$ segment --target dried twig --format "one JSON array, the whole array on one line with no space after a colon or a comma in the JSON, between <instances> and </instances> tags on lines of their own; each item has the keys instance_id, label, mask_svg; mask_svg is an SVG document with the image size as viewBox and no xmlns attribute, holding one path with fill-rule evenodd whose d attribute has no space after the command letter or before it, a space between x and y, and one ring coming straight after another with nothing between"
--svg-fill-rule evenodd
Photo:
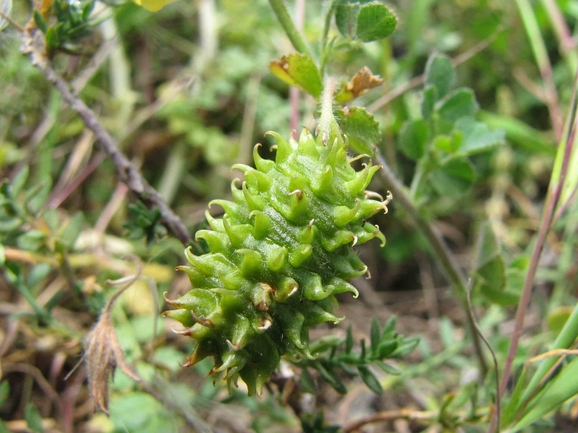
<instances>
[{"instance_id":1,"label":"dried twig","mask_svg":"<svg viewBox=\"0 0 578 433\"><path fill-rule=\"evenodd\" d=\"M439 414L439 411L415 411L408 409L402 409L400 410L379 412L356 421L351 422L342 427L342 431L345 433L351 433L356 431L368 424L392 421L403 419L411 421L426 421L430 422L434 421Z\"/></svg>"},{"instance_id":2,"label":"dried twig","mask_svg":"<svg viewBox=\"0 0 578 433\"><path fill-rule=\"evenodd\" d=\"M375 112L392 101L408 91L421 85L425 82L425 74L423 74L415 77L406 83L392 90L371 104L368 108L368 112ZM454 67L459 65L467 61L488 47L492 43L494 42L504 29L502 25L489 37L480 42L464 53L458 55L451 60Z\"/></svg>"},{"instance_id":3,"label":"dried twig","mask_svg":"<svg viewBox=\"0 0 578 433\"><path fill-rule=\"evenodd\" d=\"M190 237L188 232L182 221L170 208L158 193L131 164L129 160L120 152L114 140L103 127L92 110L76 95L70 89L69 85L54 69L44 54L44 36L37 30L28 30L23 33L23 53L29 56L31 61L42 73L59 91L64 99L69 105L82 119L86 127L93 131L101 148L105 151L116 167L119 179L144 202L152 206L158 207L161 213L163 222L167 228L171 232L184 244L188 244Z\"/></svg>"}]
</instances>

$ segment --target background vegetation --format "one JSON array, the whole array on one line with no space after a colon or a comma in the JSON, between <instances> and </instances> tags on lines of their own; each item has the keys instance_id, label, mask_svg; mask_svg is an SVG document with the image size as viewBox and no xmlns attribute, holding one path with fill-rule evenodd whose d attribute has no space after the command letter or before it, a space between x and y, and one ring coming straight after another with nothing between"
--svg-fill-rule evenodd
<instances>
[{"instance_id":1,"label":"background vegetation","mask_svg":"<svg viewBox=\"0 0 578 433\"><path fill-rule=\"evenodd\" d=\"M260 398L248 397L242 387L229 394L224 384L205 378L212 365L203 362L187 370L180 367L191 351L192 341L171 331L176 322L158 318L164 308L162 293L173 299L191 289L186 275L173 270L184 262L183 239L206 226L204 212L210 199L229 197L233 163L251 164L253 144L263 143L262 156L273 143L264 133L273 130L285 137L303 126L315 130L318 105L314 97L291 89L268 69L271 61L296 50L271 6L279 1L180 0L155 13L133 3L49 2L5 2L4 12L17 26L0 19L0 167L0 324L0 431L48 432L309 431L482 432L500 424L501 431L577 431L578 422L575 341L577 335L578 245L578 153L575 149L576 99L573 90L578 61L576 32L578 1L402 0L386 2L398 18L396 31L386 39L347 35L333 22L337 7L368 2L290 1L286 3L320 70L345 82L366 66L384 82L354 101L378 121L363 127L353 151L368 154L377 145L374 159L385 167L371 184L374 191L394 191L389 213L374 218L388 240L384 249L368 242L359 251L373 278L353 281L361 293L359 299L340 297L341 324L317 326L311 336L322 361L312 365L283 363ZM96 138L46 71L53 67L94 113L119 148L182 221L188 233L178 232L178 224L160 225L162 215L150 193L137 197L117 176L118 159L108 157ZM379 369L368 354L366 370L352 371L343 354L360 352L363 339L370 351L396 340L396 357ZM117 337L126 366L117 352L79 364L91 328ZM22 51L22 40L36 26L45 44L38 69ZM109 299L127 282L129 286L107 314L111 328L94 328ZM108 390L86 384L94 365L101 366L96 382L105 385L115 363L119 366ZM110 417L95 411L91 395L107 400ZM499 367L498 376L478 330L493 348ZM495 415L498 393L502 395L500 422ZM202 243L190 241L195 254L206 250Z\"/></svg>"}]
</instances>

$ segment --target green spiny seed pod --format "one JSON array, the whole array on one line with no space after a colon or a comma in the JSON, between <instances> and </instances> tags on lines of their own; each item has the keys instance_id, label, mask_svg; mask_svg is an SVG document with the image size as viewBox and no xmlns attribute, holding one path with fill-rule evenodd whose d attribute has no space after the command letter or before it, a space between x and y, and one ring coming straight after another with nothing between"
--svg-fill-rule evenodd
<instances>
[{"instance_id":1,"label":"green spiny seed pod","mask_svg":"<svg viewBox=\"0 0 578 433\"><path fill-rule=\"evenodd\" d=\"M174 309L163 314L180 322L186 328L178 333L192 337L196 342L195 350L184 365L188 367L211 355L215 364L210 374L227 379L229 384L236 384L238 376L247 384L249 395L260 394L263 385L277 367L281 356L314 358L309 349L309 327L327 321L336 323L341 320L332 311L336 293L351 292L357 297L357 289L345 280L365 274L368 269L353 250L353 246L377 238L384 244L386 240L378 228L365 220L381 210L386 212L390 194L385 201L378 194L365 190L378 168L370 163L357 173L351 165L347 155L347 142L332 117L331 133L321 134L316 138L305 128L298 141L284 139L276 133L270 133L277 141L276 161L261 158L256 145L253 153L256 169L242 164L233 167L244 172L245 178L239 189L237 180L231 185L234 201L214 200L226 210L222 219L215 219L207 211L207 218L212 230L200 230L195 237L207 241L210 252L196 257L189 249L185 252L190 265L178 267L189 275L193 289L178 299L165 301Z\"/></svg>"}]
</instances>

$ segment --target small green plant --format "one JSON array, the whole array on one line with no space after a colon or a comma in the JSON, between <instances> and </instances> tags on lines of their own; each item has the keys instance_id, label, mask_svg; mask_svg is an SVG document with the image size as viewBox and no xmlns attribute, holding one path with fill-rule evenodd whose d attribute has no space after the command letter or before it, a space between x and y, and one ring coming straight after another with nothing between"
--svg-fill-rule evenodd
<instances>
[{"instance_id":1,"label":"small green plant","mask_svg":"<svg viewBox=\"0 0 578 433\"><path fill-rule=\"evenodd\" d=\"M96 2L95 0L80 0L76 1L62 0L54 0L52 4L52 11L56 20L52 26L48 20L47 22L48 12L45 17L38 9L35 9L33 15L36 26L45 34L46 47L47 55L52 56L56 51L60 50L72 53L77 53L81 51L82 47L79 43L80 40L90 35L94 27L107 18L96 18L91 16Z\"/></svg>"}]
</instances>

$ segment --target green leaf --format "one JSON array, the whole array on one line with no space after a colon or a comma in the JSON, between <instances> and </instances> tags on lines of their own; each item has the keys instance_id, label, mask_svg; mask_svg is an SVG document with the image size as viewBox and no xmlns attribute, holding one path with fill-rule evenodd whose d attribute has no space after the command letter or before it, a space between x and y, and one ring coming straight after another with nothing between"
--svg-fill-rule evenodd
<instances>
[{"instance_id":1,"label":"green leaf","mask_svg":"<svg viewBox=\"0 0 578 433\"><path fill-rule=\"evenodd\" d=\"M345 394L347 391L340 378L334 372L331 365L327 364L324 365L322 362L316 362L314 365L315 367L320 373L325 380L337 391L342 394Z\"/></svg>"},{"instance_id":2,"label":"green leaf","mask_svg":"<svg viewBox=\"0 0 578 433\"><path fill-rule=\"evenodd\" d=\"M446 196L452 198L457 198L464 194L472 185L475 178L475 172L473 167L469 161L460 159L452 160L440 168L433 170L430 174L431 184L436 191L441 196Z\"/></svg>"},{"instance_id":3,"label":"green leaf","mask_svg":"<svg viewBox=\"0 0 578 433\"><path fill-rule=\"evenodd\" d=\"M485 123L477 121L470 117L466 117L459 119L456 123L457 130L462 132L463 139L458 153L461 155L467 156L486 151L504 143L505 139L505 131L500 129L498 130L490 131L488 127Z\"/></svg>"},{"instance_id":4,"label":"green leaf","mask_svg":"<svg viewBox=\"0 0 578 433\"><path fill-rule=\"evenodd\" d=\"M557 334L561 331L568 320L573 310L573 308L569 306L561 306L556 308L552 311L548 313L547 318L547 322L549 330Z\"/></svg>"},{"instance_id":5,"label":"green leaf","mask_svg":"<svg viewBox=\"0 0 578 433\"><path fill-rule=\"evenodd\" d=\"M12 0L3 0L0 4L0 12L4 14L5 16L10 17L12 14L12 6L13 8ZM8 21L1 17L0 18L0 32L4 30L8 25Z\"/></svg>"},{"instance_id":6,"label":"green leaf","mask_svg":"<svg viewBox=\"0 0 578 433\"><path fill-rule=\"evenodd\" d=\"M400 133L399 140L399 150L412 160L418 160L424 156L429 132L428 123L422 119L417 119L405 123Z\"/></svg>"},{"instance_id":7,"label":"green leaf","mask_svg":"<svg viewBox=\"0 0 578 433\"><path fill-rule=\"evenodd\" d=\"M396 316L392 316L386 323L382 332L382 340L384 340L388 338L391 338L395 336L395 330L397 322Z\"/></svg>"},{"instance_id":8,"label":"green leaf","mask_svg":"<svg viewBox=\"0 0 578 433\"><path fill-rule=\"evenodd\" d=\"M351 323L347 330L345 344L345 352L346 354L350 354L353 348L354 342L352 327Z\"/></svg>"},{"instance_id":9,"label":"green leaf","mask_svg":"<svg viewBox=\"0 0 578 433\"><path fill-rule=\"evenodd\" d=\"M411 337L409 338L403 339L401 344L399 344L393 355L397 358L403 357L412 352L419 343L421 338L417 337Z\"/></svg>"},{"instance_id":10,"label":"green leaf","mask_svg":"<svg viewBox=\"0 0 578 433\"><path fill-rule=\"evenodd\" d=\"M383 394L383 389L375 375L370 371L368 367L364 366L358 366L358 370L363 381L371 390L377 394Z\"/></svg>"},{"instance_id":11,"label":"green leaf","mask_svg":"<svg viewBox=\"0 0 578 433\"><path fill-rule=\"evenodd\" d=\"M310 346L311 353L322 353L338 345L342 342L342 339L336 336L328 335L315 340Z\"/></svg>"},{"instance_id":12,"label":"green leaf","mask_svg":"<svg viewBox=\"0 0 578 433\"><path fill-rule=\"evenodd\" d=\"M377 356L380 340L380 331L379 324L376 318L375 317L372 321L370 333L370 345L373 356Z\"/></svg>"},{"instance_id":13,"label":"green leaf","mask_svg":"<svg viewBox=\"0 0 578 433\"><path fill-rule=\"evenodd\" d=\"M0 221L0 233L10 233L14 231L19 228L22 224L22 220L19 218L15 217L13 218L9 218L1 220Z\"/></svg>"},{"instance_id":14,"label":"green leaf","mask_svg":"<svg viewBox=\"0 0 578 433\"><path fill-rule=\"evenodd\" d=\"M312 394L316 394L316 389L314 381L312 377L307 368L303 368L301 371L300 383L301 385L302 391Z\"/></svg>"},{"instance_id":15,"label":"green leaf","mask_svg":"<svg viewBox=\"0 0 578 433\"><path fill-rule=\"evenodd\" d=\"M59 47L60 45L60 40L59 36L58 31L55 27L50 27L46 32L46 45L49 50L53 50Z\"/></svg>"},{"instance_id":16,"label":"green leaf","mask_svg":"<svg viewBox=\"0 0 578 433\"><path fill-rule=\"evenodd\" d=\"M524 367L519 377L517 378L515 387L511 395L509 400L506 405L502 404L502 421L503 425L510 425L517 414L517 408L519 407L522 394L526 389L527 384L527 380L529 369Z\"/></svg>"},{"instance_id":17,"label":"green leaf","mask_svg":"<svg viewBox=\"0 0 578 433\"><path fill-rule=\"evenodd\" d=\"M279 60L275 60L270 63L269 67L272 73L289 85L293 85L299 88L317 98L322 94L323 87L320 73L312 58L304 54L298 53L293 53L283 57Z\"/></svg>"},{"instance_id":18,"label":"green leaf","mask_svg":"<svg viewBox=\"0 0 578 433\"><path fill-rule=\"evenodd\" d=\"M491 301L499 305L511 305L517 302L518 296L505 290L506 286L506 267L497 238L489 224L485 224L481 227L478 241L477 254L475 268L473 273L476 279L476 290L478 290Z\"/></svg>"},{"instance_id":19,"label":"green leaf","mask_svg":"<svg viewBox=\"0 0 578 433\"><path fill-rule=\"evenodd\" d=\"M44 244L46 236L42 231L38 230L32 230L26 232L17 238L17 244L18 248L28 251L38 251Z\"/></svg>"},{"instance_id":20,"label":"green leaf","mask_svg":"<svg viewBox=\"0 0 578 433\"><path fill-rule=\"evenodd\" d=\"M448 95L438 103L437 111L441 119L451 123L455 123L459 119L463 117L475 115L479 108L479 107L472 90L468 88L460 88Z\"/></svg>"},{"instance_id":21,"label":"green leaf","mask_svg":"<svg viewBox=\"0 0 578 433\"><path fill-rule=\"evenodd\" d=\"M394 367L389 364L385 363L381 361L375 361L375 364L379 367L385 372L392 375L396 375L396 376L401 374L401 371L400 371Z\"/></svg>"},{"instance_id":22,"label":"green leaf","mask_svg":"<svg viewBox=\"0 0 578 433\"><path fill-rule=\"evenodd\" d=\"M46 202L51 191L51 183L49 179L37 184L37 188L31 190L27 190L25 196L25 200L28 208L30 212L34 213L38 213L42 208Z\"/></svg>"},{"instance_id":23,"label":"green leaf","mask_svg":"<svg viewBox=\"0 0 578 433\"><path fill-rule=\"evenodd\" d=\"M3 380L0 384L0 407L7 401L10 395L10 385L8 381L7 380Z\"/></svg>"},{"instance_id":24,"label":"green leaf","mask_svg":"<svg viewBox=\"0 0 578 433\"><path fill-rule=\"evenodd\" d=\"M432 85L426 87L422 95L421 108L422 115L425 120L429 119L434 110L435 104L438 99L438 91L436 87Z\"/></svg>"},{"instance_id":25,"label":"green leaf","mask_svg":"<svg viewBox=\"0 0 578 433\"><path fill-rule=\"evenodd\" d=\"M359 12L362 3L366 3L370 0L363 1L347 0L338 0L335 13L335 19L337 27L340 32L344 37L348 37L350 39L354 39L355 37L357 25L357 19Z\"/></svg>"},{"instance_id":26,"label":"green leaf","mask_svg":"<svg viewBox=\"0 0 578 433\"><path fill-rule=\"evenodd\" d=\"M451 88L453 84L455 76L455 71L450 59L446 56L439 54L433 54L428 60L425 70L425 79L426 87L431 86L437 88L437 97L440 98L445 96Z\"/></svg>"},{"instance_id":27,"label":"green leaf","mask_svg":"<svg viewBox=\"0 0 578 433\"><path fill-rule=\"evenodd\" d=\"M461 131L454 130L451 136L447 135L439 135L434 139L433 144L434 147L444 152L451 154L455 154L457 150L461 147L463 139L463 135Z\"/></svg>"},{"instance_id":28,"label":"green leaf","mask_svg":"<svg viewBox=\"0 0 578 433\"><path fill-rule=\"evenodd\" d=\"M94 1L89 1L84 7L82 11L82 21L88 21L89 18L91 13L94 8L96 2Z\"/></svg>"},{"instance_id":29,"label":"green leaf","mask_svg":"<svg viewBox=\"0 0 578 433\"><path fill-rule=\"evenodd\" d=\"M516 432L530 425L561 405L567 400L578 395L578 381L575 380L578 375L578 358L574 358L570 363L563 367L561 372L554 378L550 380L550 384L532 400L525 410L521 419L513 428L511 431Z\"/></svg>"},{"instance_id":30,"label":"green leaf","mask_svg":"<svg viewBox=\"0 0 578 433\"><path fill-rule=\"evenodd\" d=\"M336 113L336 117L343 132L349 139L350 146L358 153L372 155L374 154L373 144L374 145L381 141L381 134L379 130L379 123L375 120L373 115L367 112L365 108L353 106L341 109Z\"/></svg>"},{"instance_id":31,"label":"green leaf","mask_svg":"<svg viewBox=\"0 0 578 433\"><path fill-rule=\"evenodd\" d=\"M514 145L527 152L534 154L556 155L556 147L552 145L549 137L544 132L533 128L520 120L501 115L497 115L481 110L477 117L492 128L497 129L503 129L509 142Z\"/></svg>"},{"instance_id":32,"label":"green leaf","mask_svg":"<svg viewBox=\"0 0 578 433\"><path fill-rule=\"evenodd\" d=\"M38 410L32 403L28 403L25 408L25 413L24 417L27 423L29 429L34 433L43 433L44 431L42 427L42 418Z\"/></svg>"},{"instance_id":33,"label":"green leaf","mask_svg":"<svg viewBox=\"0 0 578 433\"><path fill-rule=\"evenodd\" d=\"M356 38L364 42L369 42L385 38L389 36L395 31L397 23L397 16L384 5L375 1L374 3L363 5L359 11L357 19Z\"/></svg>"},{"instance_id":34,"label":"green leaf","mask_svg":"<svg viewBox=\"0 0 578 433\"><path fill-rule=\"evenodd\" d=\"M5 425L1 419L0 420L0 433L11 433L10 431ZM1 20L0 23L1 25Z\"/></svg>"},{"instance_id":35,"label":"green leaf","mask_svg":"<svg viewBox=\"0 0 578 433\"><path fill-rule=\"evenodd\" d=\"M29 169L28 165L23 167L13 179L10 190L12 197L16 197L22 190L28 178L29 174Z\"/></svg>"},{"instance_id":36,"label":"green leaf","mask_svg":"<svg viewBox=\"0 0 578 433\"><path fill-rule=\"evenodd\" d=\"M38 29L42 31L42 33L46 34L47 30L46 22L45 22L40 13L36 8L33 12L33 17L35 22Z\"/></svg>"},{"instance_id":37,"label":"green leaf","mask_svg":"<svg viewBox=\"0 0 578 433\"><path fill-rule=\"evenodd\" d=\"M380 359L384 359L394 352L395 350L398 346L398 341L396 340L389 340L384 342L380 343L377 351L378 357Z\"/></svg>"},{"instance_id":38,"label":"green leaf","mask_svg":"<svg viewBox=\"0 0 578 433\"><path fill-rule=\"evenodd\" d=\"M70 220L66 227L60 236L60 241L68 248L72 248L81 232L83 227L84 221L84 216L82 212L77 212Z\"/></svg>"},{"instance_id":39,"label":"green leaf","mask_svg":"<svg viewBox=\"0 0 578 433\"><path fill-rule=\"evenodd\" d=\"M44 279L51 271L51 265L45 263L41 263L34 266L28 275L27 279L27 283L28 287L34 287Z\"/></svg>"},{"instance_id":40,"label":"green leaf","mask_svg":"<svg viewBox=\"0 0 578 433\"><path fill-rule=\"evenodd\" d=\"M439 327L440 339L442 343L445 348L453 347L455 343L454 326L451 320L445 317L440 318Z\"/></svg>"}]
</instances>

